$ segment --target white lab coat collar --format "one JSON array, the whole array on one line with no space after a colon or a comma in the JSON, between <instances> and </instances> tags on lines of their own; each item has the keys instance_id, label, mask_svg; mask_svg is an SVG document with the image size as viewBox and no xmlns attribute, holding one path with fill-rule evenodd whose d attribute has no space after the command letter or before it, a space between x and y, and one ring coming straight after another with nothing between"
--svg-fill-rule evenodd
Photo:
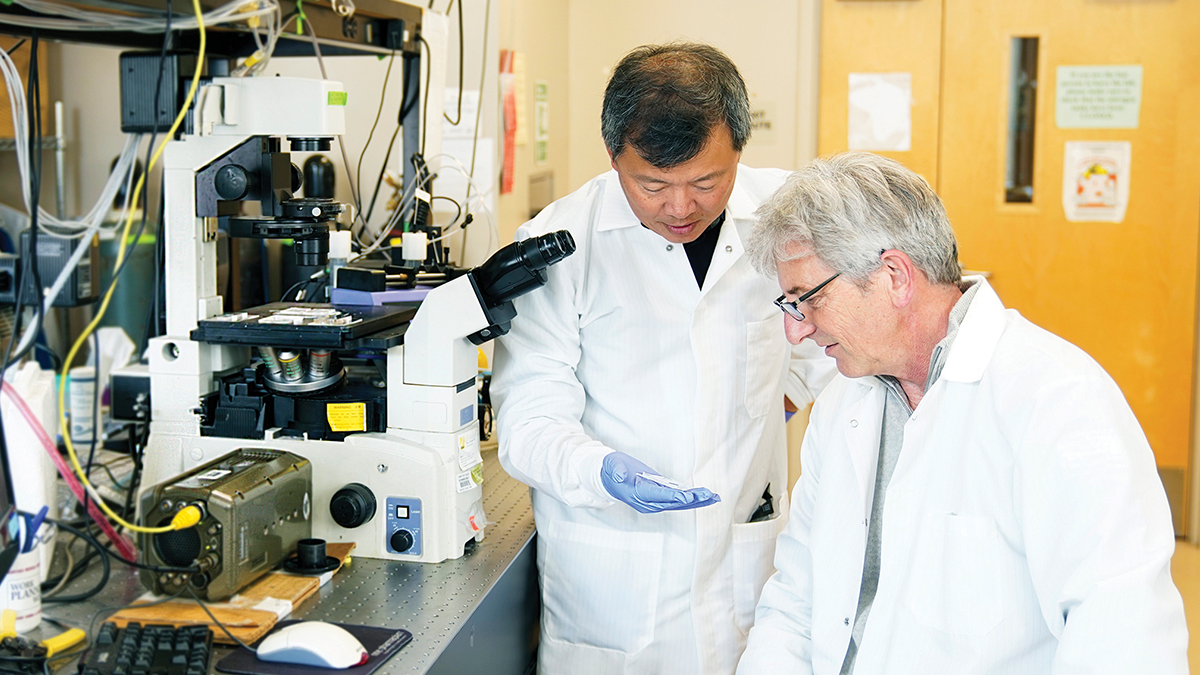
<instances>
[{"instance_id":1,"label":"white lab coat collar","mask_svg":"<svg viewBox=\"0 0 1200 675\"><path fill-rule=\"evenodd\" d=\"M963 383L976 382L981 378L1005 328L1005 308L995 292L982 276L970 276L963 280L980 285L959 328L959 332L952 345L939 379ZM880 389L884 386L873 376L851 379L855 384L867 388L862 394L871 389Z\"/></svg>"},{"instance_id":2,"label":"white lab coat collar","mask_svg":"<svg viewBox=\"0 0 1200 675\"><path fill-rule=\"evenodd\" d=\"M620 184L619 177L614 169L603 175L605 180L604 192L596 227L597 231L609 231L642 225L631 209ZM726 208L727 220L742 220L751 218L755 209L754 199L745 190L741 189L739 180L735 179L735 184ZM737 168L740 177L744 165L739 164Z\"/></svg>"},{"instance_id":3,"label":"white lab coat collar","mask_svg":"<svg viewBox=\"0 0 1200 675\"><path fill-rule=\"evenodd\" d=\"M982 277L967 277L966 281L980 285L961 324L939 379L964 383L977 382L982 376L1005 328L1005 309L995 292ZM877 454L881 429L883 404L887 394L885 385L873 376L852 379L857 389L847 391L841 422L859 485L864 513L869 513L877 464Z\"/></svg>"},{"instance_id":4,"label":"white lab coat collar","mask_svg":"<svg viewBox=\"0 0 1200 675\"><path fill-rule=\"evenodd\" d=\"M1005 308L995 292L983 277L973 276L963 280L980 285L955 338L940 377L948 381L965 383L976 382L980 380L1005 329Z\"/></svg>"}]
</instances>

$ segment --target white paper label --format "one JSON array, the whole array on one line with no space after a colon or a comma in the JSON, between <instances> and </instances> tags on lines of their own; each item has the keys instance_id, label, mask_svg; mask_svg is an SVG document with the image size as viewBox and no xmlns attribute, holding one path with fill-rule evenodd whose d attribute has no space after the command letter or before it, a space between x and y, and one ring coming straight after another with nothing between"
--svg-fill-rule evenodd
<instances>
[{"instance_id":1,"label":"white paper label","mask_svg":"<svg viewBox=\"0 0 1200 675\"><path fill-rule=\"evenodd\" d=\"M292 613L292 603L286 600L268 597L264 599L256 605L251 608L275 613L280 620L284 619Z\"/></svg>"},{"instance_id":2,"label":"white paper label","mask_svg":"<svg viewBox=\"0 0 1200 675\"><path fill-rule=\"evenodd\" d=\"M480 446L480 442L477 436L470 434L466 434L459 437L459 446L460 444L459 459L460 468L464 471L468 471L475 466L482 463Z\"/></svg>"}]
</instances>

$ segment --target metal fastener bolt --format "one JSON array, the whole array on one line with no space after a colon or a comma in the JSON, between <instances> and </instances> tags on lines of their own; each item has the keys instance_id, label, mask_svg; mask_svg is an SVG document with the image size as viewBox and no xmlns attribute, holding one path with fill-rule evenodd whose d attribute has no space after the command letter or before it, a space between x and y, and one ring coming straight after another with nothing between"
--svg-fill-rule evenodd
<instances>
[{"instance_id":1,"label":"metal fastener bolt","mask_svg":"<svg viewBox=\"0 0 1200 675\"><path fill-rule=\"evenodd\" d=\"M386 473L388 470L388 466L385 464L380 463L377 467L377 471L382 474L382 473Z\"/></svg>"}]
</instances>

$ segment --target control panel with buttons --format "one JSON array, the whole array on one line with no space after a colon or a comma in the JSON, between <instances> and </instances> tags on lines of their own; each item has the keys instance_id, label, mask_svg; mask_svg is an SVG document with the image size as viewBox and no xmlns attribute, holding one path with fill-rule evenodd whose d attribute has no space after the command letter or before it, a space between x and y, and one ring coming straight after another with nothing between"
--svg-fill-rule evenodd
<instances>
[{"instance_id":1,"label":"control panel with buttons","mask_svg":"<svg viewBox=\"0 0 1200 675\"><path fill-rule=\"evenodd\" d=\"M386 501L386 539L388 543L388 551L393 553L417 556L421 555L421 501L415 498L388 497Z\"/></svg>"}]
</instances>

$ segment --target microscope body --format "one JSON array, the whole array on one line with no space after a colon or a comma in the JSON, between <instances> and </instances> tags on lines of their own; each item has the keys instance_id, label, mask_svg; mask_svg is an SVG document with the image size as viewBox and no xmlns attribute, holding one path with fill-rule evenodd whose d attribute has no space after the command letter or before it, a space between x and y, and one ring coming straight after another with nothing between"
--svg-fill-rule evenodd
<instances>
[{"instance_id":1,"label":"microscope body","mask_svg":"<svg viewBox=\"0 0 1200 675\"><path fill-rule=\"evenodd\" d=\"M308 303L278 303L227 314L217 287L217 230L222 225L234 236L309 238L319 243L300 253L320 258L322 234L335 226L327 210L313 216L312 205L293 198L292 166L282 148L283 138L311 150L344 132L343 95L337 82L288 78L215 79L198 105L196 132L168 144L164 157L166 268L166 334L152 340L149 350L152 410L143 484L149 487L243 447L269 448L294 454L312 463L313 536L331 542L355 542L357 556L432 563L461 556L485 535L476 381L477 351L470 337L494 324L469 273L433 289L413 316L412 308L358 308ZM261 214L239 224L240 202L258 201Z\"/></svg>"}]
</instances>

